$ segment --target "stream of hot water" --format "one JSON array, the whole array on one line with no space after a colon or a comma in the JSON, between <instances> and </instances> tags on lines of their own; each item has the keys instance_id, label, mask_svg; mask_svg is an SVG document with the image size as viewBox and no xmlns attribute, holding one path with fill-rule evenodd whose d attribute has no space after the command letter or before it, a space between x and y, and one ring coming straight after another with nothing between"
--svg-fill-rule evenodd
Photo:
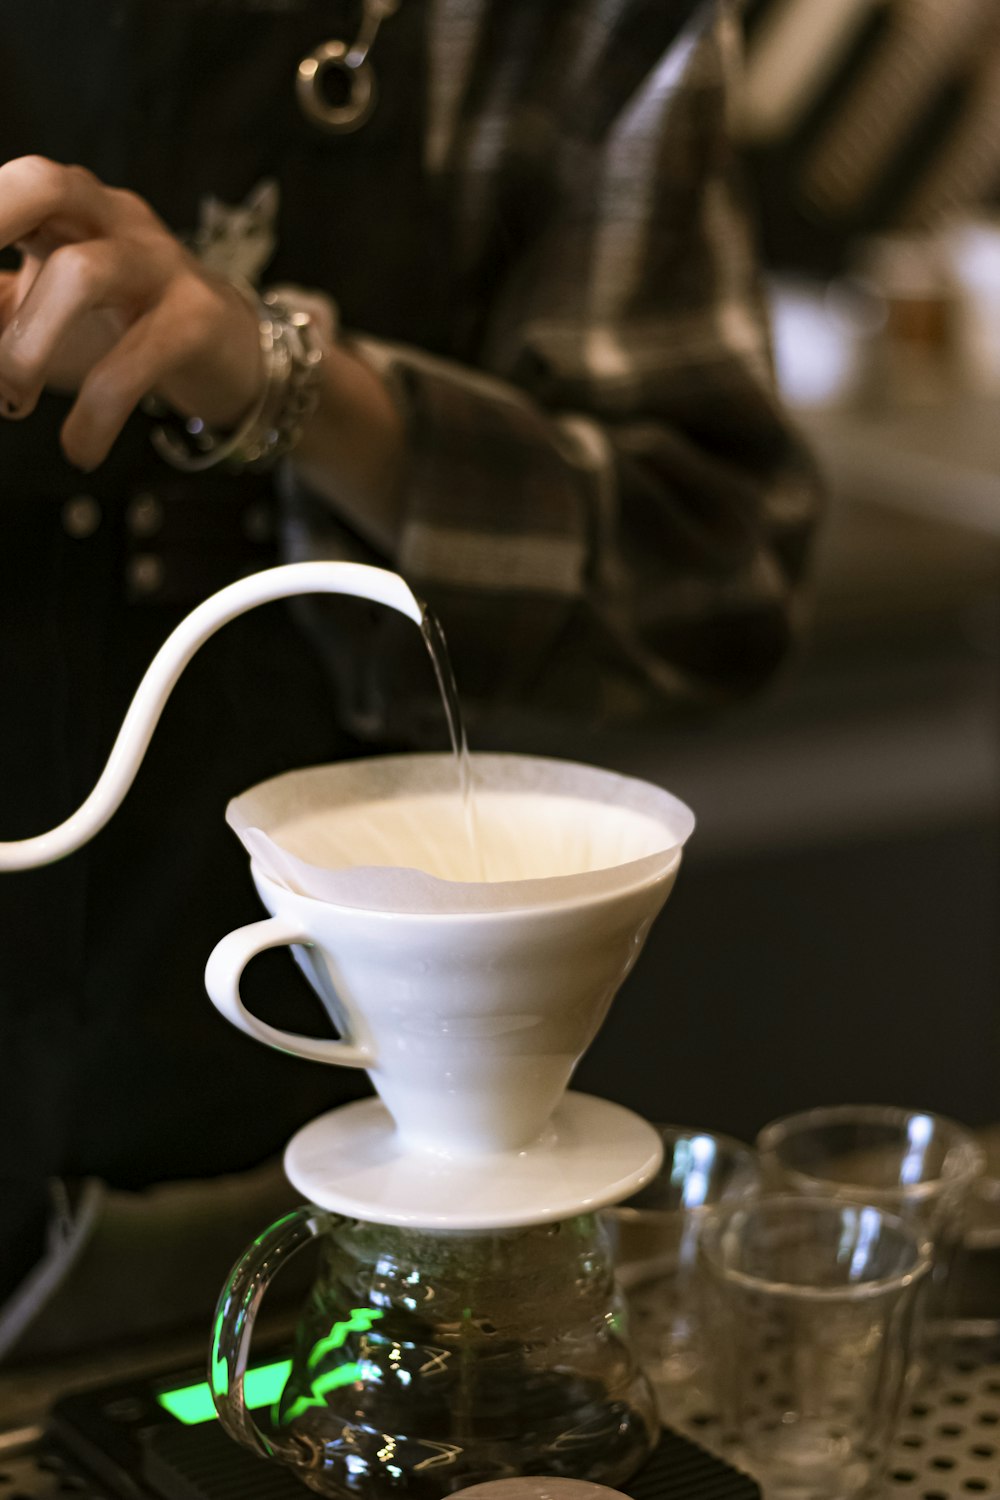
<instances>
[{"instance_id":1,"label":"stream of hot water","mask_svg":"<svg viewBox=\"0 0 1000 1500\"><path fill-rule=\"evenodd\" d=\"M474 777L456 681L443 630L435 614L420 600L422 611L420 629L431 659L443 705L457 772L458 789L462 802L464 824L478 879L483 882L487 879L483 843L477 815Z\"/></svg>"}]
</instances>

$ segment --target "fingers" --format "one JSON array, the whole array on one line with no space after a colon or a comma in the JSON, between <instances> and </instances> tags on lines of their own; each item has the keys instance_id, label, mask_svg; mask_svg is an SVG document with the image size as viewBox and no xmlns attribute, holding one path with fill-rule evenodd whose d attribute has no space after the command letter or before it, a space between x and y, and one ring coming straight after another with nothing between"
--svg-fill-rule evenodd
<instances>
[{"instance_id":1,"label":"fingers","mask_svg":"<svg viewBox=\"0 0 1000 1500\"><path fill-rule=\"evenodd\" d=\"M0 330L5 329L13 318L20 303L24 299L41 265L32 256L24 255L18 271L0 272Z\"/></svg>"},{"instance_id":2,"label":"fingers","mask_svg":"<svg viewBox=\"0 0 1000 1500\"><path fill-rule=\"evenodd\" d=\"M0 417L10 420L16 420L28 414L37 403L38 392L31 390L26 400L20 382L9 382L0 373ZM0 326L9 327L15 316L21 297L22 271L3 273L0 277Z\"/></svg>"},{"instance_id":3,"label":"fingers","mask_svg":"<svg viewBox=\"0 0 1000 1500\"><path fill-rule=\"evenodd\" d=\"M185 316L184 297L177 292L170 294L132 324L103 359L93 367L81 387L75 403L62 428L61 441L65 456L78 467L89 472L102 462L138 403L164 380L172 369L196 356L205 343L206 332L202 324Z\"/></svg>"},{"instance_id":4,"label":"fingers","mask_svg":"<svg viewBox=\"0 0 1000 1500\"><path fill-rule=\"evenodd\" d=\"M62 433L66 457L86 470L102 461L138 402L154 388L179 410L199 411L206 421L226 425L251 405L261 379L258 331L253 311L233 289L206 276L143 200L128 192L106 187L82 168L65 167L38 157L24 157L0 166L0 246L16 244L23 255L21 272L0 282L0 416L25 416L34 408L43 387L79 391Z\"/></svg>"},{"instance_id":5,"label":"fingers","mask_svg":"<svg viewBox=\"0 0 1000 1500\"><path fill-rule=\"evenodd\" d=\"M5 327L17 305L19 272L0 272L0 327Z\"/></svg>"},{"instance_id":6,"label":"fingers","mask_svg":"<svg viewBox=\"0 0 1000 1500\"><path fill-rule=\"evenodd\" d=\"M17 307L19 298L18 282L20 273L14 272L0 273L0 326L6 326ZM0 416L14 416L10 397L0 384Z\"/></svg>"},{"instance_id":7,"label":"fingers","mask_svg":"<svg viewBox=\"0 0 1000 1500\"><path fill-rule=\"evenodd\" d=\"M83 315L114 301L115 306L140 305L153 279L150 267L125 240L87 240L60 246L44 261L20 302L4 320L5 326L0 342L0 396L23 417L33 410L44 385L61 383L51 376L58 371L59 353L71 330L80 336ZM88 365L101 358L122 327L113 318L91 322Z\"/></svg>"},{"instance_id":8,"label":"fingers","mask_svg":"<svg viewBox=\"0 0 1000 1500\"><path fill-rule=\"evenodd\" d=\"M103 234L110 229L114 211L109 192L97 178L83 168L62 165L38 156L27 156L0 165L0 245L7 246L29 239L43 226L55 220L64 226L68 236Z\"/></svg>"}]
</instances>

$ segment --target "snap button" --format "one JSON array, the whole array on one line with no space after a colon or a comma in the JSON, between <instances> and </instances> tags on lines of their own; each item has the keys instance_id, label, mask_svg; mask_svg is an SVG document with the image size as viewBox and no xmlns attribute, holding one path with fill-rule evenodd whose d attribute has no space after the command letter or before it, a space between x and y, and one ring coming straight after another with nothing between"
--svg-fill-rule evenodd
<instances>
[{"instance_id":1,"label":"snap button","mask_svg":"<svg viewBox=\"0 0 1000 1500\"><path fill-rule=\"evenodd\" d=\"M102 517L101 506L91 495L81 494L71 498L63 505L61 513L62 526L66 534L77 539L89 538L99 527Z\"/></svg>"},{"instance_id":2,"label":"snap button","mask_svg":"<svg viewBox=\"0 0 1000 1500\"><path fill-rule=\"evenodd\" d=\"M132 536L143 538L156 534L162 526L164 513L162 503L155 494L148 492L140 492L134 496L127 507L126 516L126 526Z\"/></svg>"},{"instance_id":3,"label":"snap button","mask_svg":"<svg viewBox=\"0 0 1000 1500\"><path fill-rule=\"evenodd\" d=\"M128 561L128 583L136 594L151 594L161 587L164 572L162 560L157 556L150 554L137 554Z\"/></svg>"}]
</instances>

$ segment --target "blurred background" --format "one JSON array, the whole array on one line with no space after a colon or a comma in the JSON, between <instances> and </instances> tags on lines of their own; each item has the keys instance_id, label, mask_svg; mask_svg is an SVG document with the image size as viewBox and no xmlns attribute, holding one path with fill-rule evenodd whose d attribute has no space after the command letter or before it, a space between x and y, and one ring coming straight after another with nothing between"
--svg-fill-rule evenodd
<instances>
[{"instance_id":1,"label":"blurred background","mask_svg":"<svg viewBox=\"0 0 1000 1500\"><path fill-rule=\"evenodd\" d=\"M753 0L745 7L747 70L735 122L765 262L780 385L823 470L829 499L803 653L769 695L709 730L627 747L627 769L663 782L693 805L700 823L674 894L576 1085L625 1100L651 1117L725 1129L748 1138L773 1115L822 1102L876 1100L943 1110L975 1125L1000 1119L1000 19L997 0Z\"/></svg>"}]
</instances>

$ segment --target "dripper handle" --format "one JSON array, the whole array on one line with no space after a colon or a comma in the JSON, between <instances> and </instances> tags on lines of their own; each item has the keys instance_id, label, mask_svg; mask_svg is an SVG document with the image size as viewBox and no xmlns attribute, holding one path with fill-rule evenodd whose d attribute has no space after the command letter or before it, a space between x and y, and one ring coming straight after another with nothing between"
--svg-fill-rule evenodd
<instances>
[{"instance_id":1,"label":"dripper handle","mask_svg":"<svg viewBox=\"0 0 1000 1500\"><path fill-rule=\"evenodd\" d=\"M205 972L205 985L210 998L226 1019L252 1037L287 1053L316 1061L360 1068L370 1067L375 1059L367 1049L342 1040L329 1040L298 1035L275 1028L254 1016L243 1004L239 986L243 971L254 956L268 949L286 945L310 945L313 939L295 924L278 915L234 930L218 943L210 955Z\"/></svg>"},{"instance_id":2,"label":"dripper handle","mask_svg":"<svg viewBox=\"0 0 1000 1500\"><path fill-rule=\"evenodd\" d=\"M99 831L119 807L137 773L162 710L183 669L203 643L223 625L255 606L300 594L323 593L351 595L391 606L421 625L423 617L421 606L403 579L392 571L371 566L330 560L289 564L252 574L217 592L191 612L173 631L155 655L134 696L104 770L89 797L65 822L48 832L24 840L0 842L0 872L28 869L48 864L77 850Z\"/></svg>"},{"instance_id":3,"label":"dripper handle","mask_svg":"<svg viewBox=\"0 0 1000 1500\"><path fill-rule=\"evenodd\" d=\"M222 1424L232 1437L263 1457L279 1458L295 1466L307 1464L308 1455L300 1453L293 1436L284 1441L260 1431L248 1411L244 1383L249 1361L254 1322L264 1296L279 1267L307 1244L327 1231L330 1216L310 1205L303 1205L275 1223L254 1241L235 1266L219 1298L215 1316L209 1370L211 1393Z\"/></svg>"}]
</instances>

